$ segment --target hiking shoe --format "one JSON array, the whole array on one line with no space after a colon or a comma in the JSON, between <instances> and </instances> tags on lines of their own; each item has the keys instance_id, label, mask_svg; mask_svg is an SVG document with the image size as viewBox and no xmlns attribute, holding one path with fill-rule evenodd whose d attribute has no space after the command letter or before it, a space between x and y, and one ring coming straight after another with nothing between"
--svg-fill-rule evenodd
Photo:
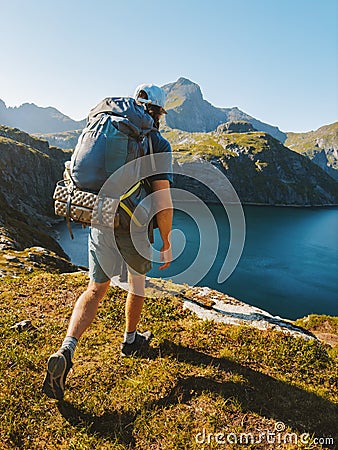
<instances>
[{"instance_id":1,"label":"hiking shoe","mask_svg":"<svg viewBox=\"0 0 338 450\"><path fill-rule=\"evenodd\" d=\"M149 348L149 343L153 336L151 332L147 331L148 332L140 333L136 333L135 339L133 343L129 344L125 342L124 341L121 345L121 356L125 357L126 356L140 356L145 354Z\"/></svg>"},{"instance_id":2,"label":"hiking shoe","mask_svg":"<svg viewBox=\"0 0 338 450\"><path fill-rule=\"evenodd\" d=\"M48 360L47 367L47 372L43 384L42 390L48 397L53 398L58 400L62 400L64 395L65 381L68 373L72 366L70 349L66 348L62 348L50 356Z\"/></svg>"}]
</instances>

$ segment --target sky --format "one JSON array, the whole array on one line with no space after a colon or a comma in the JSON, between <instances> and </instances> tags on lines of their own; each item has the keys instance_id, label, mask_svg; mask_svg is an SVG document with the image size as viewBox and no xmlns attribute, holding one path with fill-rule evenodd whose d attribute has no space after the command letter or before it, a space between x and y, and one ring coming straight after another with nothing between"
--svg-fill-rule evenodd
<instances>
[{"instance_id":1,"label":"sky","mask_svg":"<svg viewBox=\"0 0 338 450\"><path fill-rule=\"evenodd\" d=\"M43 106L52 106L74 119L79 120L87 116L89 110L107 96L131 96L136 86L142 83L154 83L160 85L175 81L182 76L199 84L205 99L217 107L236 107L258 119L278 127L284 131L309 131L338 120L338 0L143 0L29 0L0 0L0 34L1 50L0 97L9 107L28 102Z\"/></svg>"}]
</instances>

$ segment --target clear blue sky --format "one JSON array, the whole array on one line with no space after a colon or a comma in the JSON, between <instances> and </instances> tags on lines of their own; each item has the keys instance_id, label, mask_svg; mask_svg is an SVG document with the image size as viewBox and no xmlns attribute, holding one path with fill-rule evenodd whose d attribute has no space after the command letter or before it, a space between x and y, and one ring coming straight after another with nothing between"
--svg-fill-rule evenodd
<instances>
[{"instance_id":1,"label":"clear blue sky","mask_svg":"<svg viewBox=\"0 0 338 450\"><path fill-rule=\"evenodd\" d=\"M91 107L106 96L131 95L136 85L145 82L153 82L160 85L174 81L183 76L199 84L206 99L216 106L227 107L236 106L258 119L280 127L284 131L307 131L338 120L338 47L337 0L169 0L96 0L0 0L0 32L1 52L0 96L10 107L29 101L41 106L53 106L74 119L84 118Z\"/></svg>"}]
</instances>

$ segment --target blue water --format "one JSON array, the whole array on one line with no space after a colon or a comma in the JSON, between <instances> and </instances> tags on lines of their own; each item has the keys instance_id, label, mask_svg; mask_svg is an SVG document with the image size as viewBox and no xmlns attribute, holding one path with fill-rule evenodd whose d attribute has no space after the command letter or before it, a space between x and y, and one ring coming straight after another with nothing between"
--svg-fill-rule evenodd
<instances>
[{"instance_id":1,"label":"blue water","mask_svg":"<svg viewBox=\"0 0 338 450\"><path fill-rule=\"evenodd\" d=\"M226 215L220 206L213 204L210 208L217 222L220 239L220 243L214 264L198 284L211 287L280 316L293 319L312 313L334 315L338 315L338 208L293 208L248 206L244 207L246 226L246 237L243 252L239 263L233 273L224 283L218 284L217 278L228 249L230 236ZM184 233L186 242L184 251L165 272L158 270L158 264L154 264L149 276L163 277L175 280L175 276L190 267L196 256L200 240L197 225L191 218L181 211L176 211L173 225ZM60 244L75 264L87 266L87 237L88 231L74 225L75 241L70 240L66 224L57 227L60 234ZM155 248L159 249L161 241L158 233L155 233Z\"/></svg>"}]
</instances>

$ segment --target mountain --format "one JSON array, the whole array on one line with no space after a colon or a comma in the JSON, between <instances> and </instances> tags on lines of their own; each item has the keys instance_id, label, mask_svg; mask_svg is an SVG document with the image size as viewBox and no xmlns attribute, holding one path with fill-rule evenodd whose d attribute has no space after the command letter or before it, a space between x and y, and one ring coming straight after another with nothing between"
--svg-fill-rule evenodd
<instances>
[{"instance_id":1,"label":"mountain","mask_svg":"<svg viewBox=\"0 0 338 450\"><path fill-rule=\"evenodd\" d=\"M65 254L52 235L52 225L56 223L56 218L54 214L52 196L56 181L61 179L65 160L69 159L69 153L60 149L49 147L48 142L33 137L19 130L0 125L0 275L15 273L19 270L31 272L34 267L43 268L46 264L52 268L70 271L74 270L74 266L70 264Z\"/></svg>"},{"instance_id":2,"label":"mountain","mask_svg":"<svg viewBox=\"0 0 338 450\"><path fill-rule=\"evenodd\" d=\"M6 107L6 104L0 98L0 123L11 127L15 127L30 133L52 133L72 130L81 129L85 126L85 120L77 121L73 120L56 109L52 107L40 107L32 103L25 103L18 107Z\"/></svg>"},{"instance_id":3,"label":"mountain","mask_svg":"<svg viewBox=\"0 0 338 450\"><path fill-rule=\"evenodd\" d=\"M208 161L219 169L229 180L235 189L241 201L246 204L285 205L296 206L315 206L338 205L338 195L337 182L328 175L308 158L291 150L267 133L260 132L238 133L230 133L217 131L208 133L190 133L177 130L165 129L163 134L172 144L174 152L174 163L179 165L181 170L187 165L197 173L204 170L204 161ZM194 193L208 203L217 200L207 187L194 180L185 177L175 176L174 181L174 187L186 189ZM219 189L225 189L224 182L219 179Z\"/></svg>"},{"instance_id":4,"label":"mountain","mask_svg":"<svg viewBox=\"0 0 338 450\"><path fill-rule=\"evenodd\" d=\"M307 156L333 178L338 181L338 121L332 124L323 126L316 130L305 133L287 133L287 138L285 142L285 145L294 151Z\"/></svg>"},{"instance_id":5,"label":"mountain","mask_svg":"<svg viewBox=\"0 0 338 450\"><path fill-rule=\"evenodd\" d=\"M217 108L204 99L200 87L195 83L185 78L181 77L175 82L162 86L167 95L167 99L165 107L168 113L165 119L167 125L171 128L191 132L207 132L214 131L221 123L237 121L243 121L250 122L256 130L268 133L283 143L286 138L286 134L281 131L276 127L262 122L243 112L236 107L230 108Z\"/></svg>"},{"instance_id":6,"label":"mountain","mask_svg":"<svg viewBox=\"0 0 338 450\"><path fill-rule=\"evenodd\" d=\"M67 150L74 149L77 143L79 137L82 131L80 128L79 130L67 131L56 133L40 134L39 137L47 140L50 145L58 147Z\"/></svg>"}]
</instances>

